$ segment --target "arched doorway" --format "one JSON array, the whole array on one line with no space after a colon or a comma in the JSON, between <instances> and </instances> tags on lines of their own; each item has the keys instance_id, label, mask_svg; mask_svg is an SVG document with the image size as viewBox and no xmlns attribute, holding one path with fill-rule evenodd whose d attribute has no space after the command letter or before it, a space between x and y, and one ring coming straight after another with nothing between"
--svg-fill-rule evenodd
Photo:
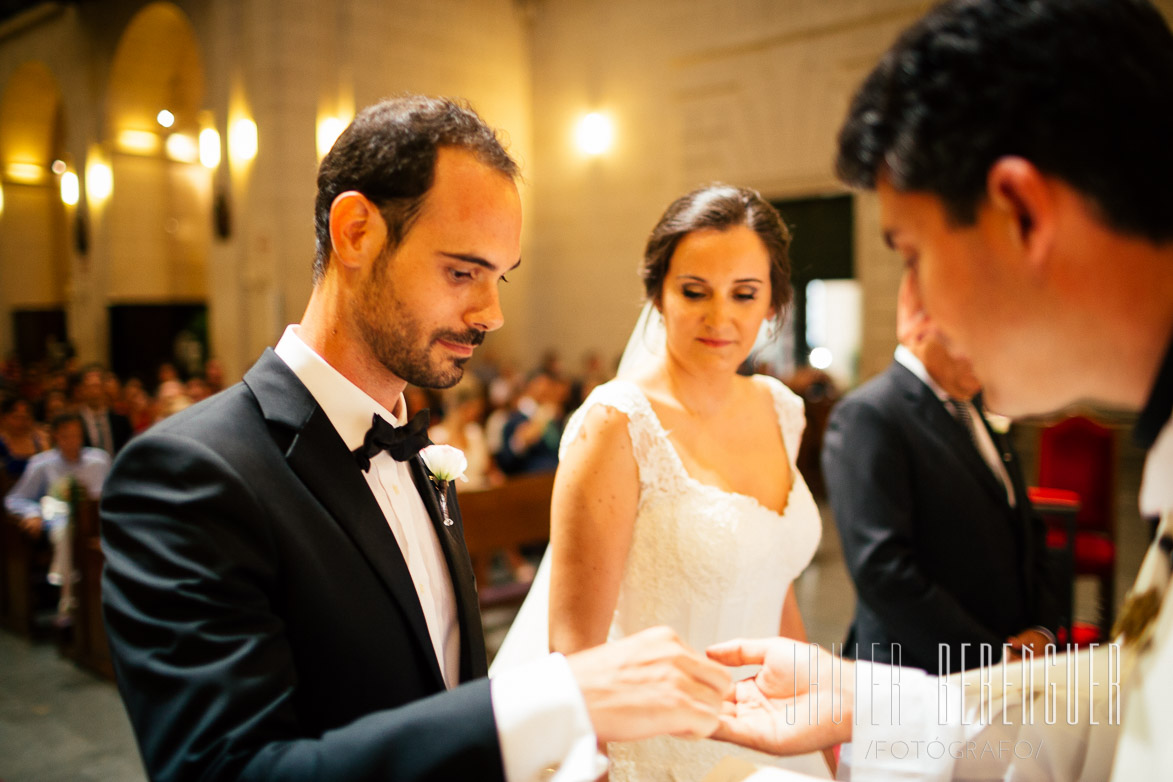
<instances>
[{"instance_id":1,"label":"arched doorway","mask_svg":"<svg viewBox=\"0 0 1173 782\"><path fill-rule=\"evenodd\" d=\"M182 363L181 372L195 372L207 348L206 305L208 289L207 270L212 234L212 174L199 160L199 132L211 122L201 110L204 90L203 60L191 23L177 5L157 1L143 8L128 24L114 53L107 99L106 136L114 189L103 214L111 366L118 374L152 376L159 363ZM176 344L185 345L177 357ZM192 350L193 340L201 350Z\"/></svg>"},{"instance_id":2,"label":"arched doorway","mask_svg":"<svg viewBox=\"0 0 1173 782\"><path fill-rule=\"evenodd\" d=\"M0 98L0 245L5 248L0 261L0 312L5 320L0 327L0 344L6 353L13 351L27 364L44 358L54 345L64 345L66 336L66 304L69 263L69 217L73 210L62 203L61 174L70 173L76 186L76 168L65 158L61 92L56 79L44 63L26 62L13 72Z\"/></svg>"}]
</instances>

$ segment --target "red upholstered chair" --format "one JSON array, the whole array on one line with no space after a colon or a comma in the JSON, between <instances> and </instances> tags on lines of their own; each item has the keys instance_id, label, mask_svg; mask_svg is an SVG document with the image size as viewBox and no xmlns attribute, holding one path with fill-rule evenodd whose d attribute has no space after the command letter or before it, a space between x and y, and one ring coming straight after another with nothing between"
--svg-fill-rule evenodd
<instances>
[{"instance_id":1,"label":"red upholstered chair","mask_svg":"<svg viewBox=\"0 0 1173 782\"><path fill-rule=\"evenodd\" d=\"M1062 589L1063 613L1056 633L1059 644L1063 645L1072 637L1073 623L1073 605L1075 520L1080 508L1080 499L1078 493L1067 490L1036 487L1028 487L1028 496L1034 510L1043 519L1048 531L1047 547L1062 550ZM1058 531L1064 540L1050 540L1052 530Z\"/></svg>"},{"instance_id":2,"label":"red upholstered chair","mask_svg":"<svg viewBox=\"0 0 1173 782\"><path fill-rule=\"evenodd\" d=\"M1113 432L1083 416L1073 416L1045 429L1041 435L1038 484L1041 488L1068 490L1078 494L1079 508L1074 520L1074 546L1068 542L1069 524L1051 524L1048 530L1048 546L1068 549L1072 552L1074 577L1088 575L1097 579L1099 596L1098 617L1102 638L1107 637L1113 620L1116 549L1115 541L1114 492L1115 449Z\"/></svg>"}]
</instances>

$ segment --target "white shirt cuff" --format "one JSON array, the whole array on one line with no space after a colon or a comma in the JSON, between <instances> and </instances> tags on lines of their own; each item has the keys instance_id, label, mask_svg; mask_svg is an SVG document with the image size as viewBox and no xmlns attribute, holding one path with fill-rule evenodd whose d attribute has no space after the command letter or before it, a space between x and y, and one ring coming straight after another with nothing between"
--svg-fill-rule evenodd
<instances>
[{"instance_id":1,"label":"white shirt cuff","mask_svg":"<svg viewBox=\"0 0 1173 782\"><path fill-rule=\"evenodd\" d=\"M597 741L585 702L564 656L556 653L530 663L508 670L492 678L490 683L492 706L498 734L506 780L516 782L546 779L562 782L591 782L606 772L607 760L597 750Z\"/></svg>"}]
</instances>

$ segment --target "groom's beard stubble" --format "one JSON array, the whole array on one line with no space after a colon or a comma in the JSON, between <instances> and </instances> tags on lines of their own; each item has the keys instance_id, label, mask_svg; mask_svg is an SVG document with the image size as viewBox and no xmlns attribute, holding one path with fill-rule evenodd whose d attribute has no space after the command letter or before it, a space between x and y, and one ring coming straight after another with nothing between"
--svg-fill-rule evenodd
<instances>
[{"instance_id":1,"label":"groom's beard stubble","mask_svg":"<svg viewBox=\"0 0 1173 782\"><path fill-rule=\"evenodd\" d=\"M377 284L367 285L358 301L354 318L357 329L372 356L392 374L410 384L423 388L449 388L461 380L468 358L452 356L436 344L441 340L460 345L478 346L484 342L485 333L474 329L463 331L443 329L427 333L405 304L392 293L380 302L377 292L381 287Z\"/></svg>"}]
</instances>

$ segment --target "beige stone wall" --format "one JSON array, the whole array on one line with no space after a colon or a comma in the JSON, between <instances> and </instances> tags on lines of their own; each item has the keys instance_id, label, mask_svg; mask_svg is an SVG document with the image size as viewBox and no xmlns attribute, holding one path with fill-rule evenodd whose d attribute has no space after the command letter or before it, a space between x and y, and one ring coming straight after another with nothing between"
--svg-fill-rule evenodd
<instances>
[{"instance_id":1,"label":"beige stone wall","mask_svg":"<svg viewBox=\"0 0 1173 782\"><path fill-rule=\"evenodd\" d=\"M603 3L596 0L549 0L537 3L533 40L535 175L531 222L536 224L532 274L540 294L529 303L530 319L542 327L525 335L527 352L557 345L572 364L583 350L596 347L608 354L621 351L638 309L641 291L635 272L648 231L670 199L698 185L717 179L756 187L768 198L815 195L840 190L831 170L835 136L855 88L896 36L930 5L922 0L861 0L756 2L752 0L629 0ZM856 275L864 288L859 376L862 382L888 365L895 345L895 295L901 270L897 257L881 243L875 196L861 193L855 200ZM583 113L600 110L613 115L617 137L612 154L588 160L575 151L570 140L574 123ZM1157 0L1161 11L1173 19L1173 0Z\"/></svg>"},{"instance_id":2,"label":"beige stone wall","mask_svg":"<svg viewBox=\"0 0 1173 782\"><path fill-rule=\"evenodd\" d=\"M756 187L768 198L807 197L841 190L832 173L835 134L855 86L900 29L916 18L924 4L916 0L887 0L872 2L662 2L644 0L604 4L583 0L540 3L534 29L535 174L533 221L538 225L534 248L534 272L543 295L530 304L542 333L529 335L531 350L558 345L572 362L589 347L611 354L621 350L638 310L641 290L635 273L647 234L668 201L694 187L715 180ZM890 300L895 289L895 261L878 242L873 204L865 196L857 206L856 236L857 272L864 285L864 340L860 368L865 375L885 363L892 348ZM617 130L614 152L596 159L584 159L570 143L576 118L593 109L611 113Z\"/></svg>"},{"instance_id":3,"label":"beige stone wall","mask_svg":"<svg viewBox=\"0 0 1173 782\"><path fill-rule=\"evenodd\" d=\"M218 117L253 116L258 126L259 154L250 165L234 168L226 179L230 187L235 231L229 241L214 243L210 263L212 337L230 375L243 371L266 345L274 344L285 324L300 319L311 289L310 266L314 251L313 206L317 160L315 130L319 115L345 115L387 96L408 92L465 96L491 122L508 129L514 151L525 162L530 158L529 58L524 19L509 0L439 0L427 3L344 0L328 4L315 0L213 0L195 22L208 41L208 103Z\"/></svg>"},{"instance_id":4,"label":"beige stone wall","mask_svg":"<svg viewBox=\"0 0 1173 782\"><path fill-rule=\"evenodd\" d=\"M831 171L834 138L853 89L898 32L925 10L922 0L433 0L175 0L190 22L203 60L204 102L224 140L224 162L205 182L166 191L187 204L175 236L157 225L134 237L134 214L153 214L139 189L140 210L127 209L127 190L115 182L115 202L90 213L91 253L81 258L67 233L66 299L72 338L84 359L106 356L106 306L114 300L207 295L213 349L237 377L287 323L299 319L309 293L317 119L324 114L345 114L387 95L411 91L467 96L491 123L504 129L524 169L524 264L502 293L508 325L487 342L487 349L529 363L546 347L558 347L571 367L586 348L612 355L621 350L641 301L636 269L647 233L667 202L693 186L718 179L756 187L773 199L840 191ZM149 0L114 0L97 4L61 4L28 27L0 29L0 86L23 61L45 62L61 88L68 154L78 164L92 147L110 143L105 123L110 65L122 31ZM874 197L860 194L855 201L856 270L863 287L861 379L881 370L891 356L898 262L880 242ZM9 308L19 300L44 300L50 278L12 265L28 250L5 234L5 219L0 219L0 279L13 281L0 292L0 353L11 348ZM574 122L592 109L610 112L618 134L611 154L589 160L574 150ZM246 165L229 160L228 135L231 122L246 115L258 125L259 155ZM143 242L174 243L175 264L139 275L132 250ZM204 217L213 181L230 206L232 233L216 238ZM1163 13L1173 18L1173 0L1158 0Z\"/></svg>"},{"instance_id":5,"label":"beige stone wall","mask_svg":"<svg viewBox=\"0 0 1173 782\"><path fill-rule=\"evenodd\" d=\"M62 259L67 258L65 212L56 187L11 185L5 188L4 214L9 228L0 237L5 251L0 262L0 295L7 306L14 309L25 308L37 309L59 307L65 300L66 270ZM5 327L11 327L10 318Z\"/></svg>"},{"instance_id":6,"label":"beige stone wall","mask_svg":"<svg viewBox=\"0 0 1173 782\"><path fill-rule=\"evenodd\" d=\"M328 114L349 117L356 108L393 94L412 92L465 96L491 122L507 129L512 149L527 167L532 163L529 45L525 13L510 0L437 0L425 3L372 0L176 0L196 35L204 76L203 103L222 138L223 160L217 172L114 153L107 113L111 64L125 28L149 0L129 0L76 7L68 4L0 30L0 86L24 61L42 60L61 85L67 151L80 173L90 149L104 150L115 169L114 195L106 205L85 207L90 229L90 253L81 258L71 248L66 293L70 335L84 360L107 359L106 308L111 303L207 300L212 348L223 359L229 376L239 376L266 345L274 344L285 324L301 318L310 290L318 117ZM0 218L0 278L8 283L0 294L0 353L12 349L10 308L20 301L45 301L49 284L45 270L15 266L44 232L27 231L6 237ZM245 163L232 159L229 132L233 122L245 116L257 122L258 154ZM232 231L225 237L213 237L211 218L213 187L228 200ZM521 313L528 294L524 278L506 293L508 311ZM23 214L26 199L10 187L11 220ZM498 340L501 352L519 352L506 331ZM512 334L525 333L524 319L514 319Z\"/></svg>"}]
</instances>

